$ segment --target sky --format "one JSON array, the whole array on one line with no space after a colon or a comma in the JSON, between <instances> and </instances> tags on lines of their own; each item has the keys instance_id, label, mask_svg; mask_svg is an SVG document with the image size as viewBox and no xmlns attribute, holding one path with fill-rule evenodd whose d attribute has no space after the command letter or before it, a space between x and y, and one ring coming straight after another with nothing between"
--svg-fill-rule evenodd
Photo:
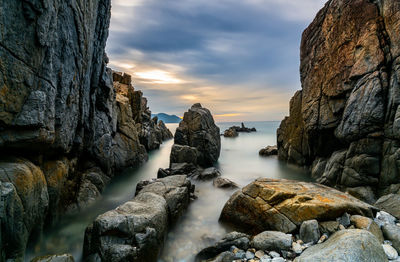
<instances>
[{"instance_id":1,"label":"sky","mask_svg":"<svg viewBox=\"0 0 400 262\"><path fill-rule=\"evenodd\" d=\"M301 89L299 70L299 51L302 32L311 22L327 0L138 0L112 0L112 16L109 37L106 50L110 60L109 67L115 70L132 74L134 89L141 90L148 99L148 104L153 114L162 112L181 116L193 104L198 102L210 109L217 121L257 121L282 120L288 113L290 99L296 90Z\"/></svg>"}]
</instances>

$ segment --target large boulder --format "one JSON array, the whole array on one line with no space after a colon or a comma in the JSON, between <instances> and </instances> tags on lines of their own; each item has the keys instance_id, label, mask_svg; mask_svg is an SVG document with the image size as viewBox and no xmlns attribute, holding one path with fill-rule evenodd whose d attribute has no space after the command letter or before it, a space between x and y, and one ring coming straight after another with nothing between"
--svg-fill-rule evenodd
<instances>
[{"instance_id":1,"label":"large boulder","mask_svg":"<svg viewBox=\"0 0 400 262\"><path fill-rule=\"evenodd\" d=\"M210 111L199 104L194 104L185 114L176 131L174 139L175 145L187 146L195 149L198 153L197 159L196 161L198 165L205 167L212 166L218 159L220 154L221 146L220 130L216 125ZM174 147L170 155L175 157L171 159L171 163L176 160L180 160L182 158L176 156L178 153L174 151L179 149L179 147ZM181 152L186 152L186 150Z\"/></svg>"},{"instance_id":2,"label":"large boulder","mask_svg":"<svg viewBox=\"0 0 400 262\"><path fill-rule=\"evenodd\" d=\"M277 133L279 158L283 160L301 165L311 166L314 161L322 159L322 163L328 161L326 167L319 176L322 183L343 188L360 187L385 188L399 181L400 171L400 106L399 82L400 72L399 43L400 1L338 0L329 0L303 34L301 43L300 66L302 89L295 94L290 102L290 115L283 120Z\"/></svg>"},{"instance_id":3,"label":"large boulder","mask_svg":"<svg viewBox=\"0 0 400 262\"><path fill-rule=\"evenodd\" d=\"M369 232L364 230L355 229L351 230L341 230L331 236L326 242L310 247L303 252L301 256L296 258L293 262L306 262L310 261L321 262L334 262L338 261L357 262L363 261L378 262L384 262L388 261L380 242Z\"/></svg>"},{"instance_id":4,"label":"large boulder","mask_svg":"<svg viewBox=\"0 0 400 262\"><path fill-rule=\"evenodd\" d=\"M144 186L137 189L137 194L134 199L125 203L113 210L107 212L97 217L93 223L86 229L84 245L84 260L89 261L99 259L103 261L156 261L161 250L170 224L177 220L189 204L190 194L192 190L190 181L184 176L172 176L140 184Z\"/></svg>"},{"instance_id":5,"label":"large boulder","mask_svg":"<svg viewBox=\"0 0 400 262\"><path fill-rule=\"evenodd\" d=\"M346 212L350 214L357 214L372 217L375 210L373 206L360 201L349 195L328 187L318 184L287 180L265 179L257 179L257 180L238 191L234 193L224 206L220 218L223 221L230 223L247 230L259 232L266 230L275 230L285 232L291 232L296 230L305 221L313 219L320 221L334 220Z\"/></svg>"}]
</instances>

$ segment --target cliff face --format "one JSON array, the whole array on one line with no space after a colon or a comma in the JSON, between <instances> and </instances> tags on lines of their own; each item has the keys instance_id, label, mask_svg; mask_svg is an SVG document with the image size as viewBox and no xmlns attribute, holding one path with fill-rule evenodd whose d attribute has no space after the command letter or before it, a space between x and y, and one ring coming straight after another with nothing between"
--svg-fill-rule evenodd
<instances>
[{"instance_id":1,"label":"cliff face","mask_svg":"<svg viewBox=\"0 0 400 262\"><path fill-rule=\"evenodd\" d=\"M343 188L366 186L382 189L400 182L400 89L399 85L400 69L400 2L387 0L330 0L318 14L309 27L304 31L301 46L301 74L302 90L297 92L290 102L290 116L283 120L278 131L279 158L300 165L312 166L312 174L322 183Z\"/></svg>"},{"instance_id":2,"label":"cliff face","mask_svg":"<svg viewBox=\"0 0 400 262\"><path fill-rule=\"evenodd\" d=\"M147 159L147 150L157 148L164 139L172 136L164 125L153 119L141 92L133 89L130 76L114 73L105 66L108 61L104 51L108 34L111 0L14 0L0 2L0 206L1 231L0 238L0 261L22 259L27 241L40 235L43 223L55 221L60 214L82 209L97 198L116 171L126 167L138 165Z\"/></svg>"}]
</instances>

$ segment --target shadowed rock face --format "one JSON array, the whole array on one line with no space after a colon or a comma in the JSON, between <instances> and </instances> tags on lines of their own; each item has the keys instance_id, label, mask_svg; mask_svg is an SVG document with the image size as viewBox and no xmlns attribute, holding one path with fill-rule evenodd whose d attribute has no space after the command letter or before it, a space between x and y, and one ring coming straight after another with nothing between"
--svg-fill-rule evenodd
<instances>
[{"instance_id":1,"label":"shadowed rock face","mask_svg":"<svg viewBox=\"0 0 400 262\"><path fill-rule=\"evenodd\" d=\"M278 131L279 158L300 165L318 165L316 177L322 177L320 181L328 185L346 187L370 186L384 188L399 181L400 146L399 142L400 126L400 95L399 91L400 59L400 31L400 2L384 0L373 1L363 0L330 0L320 12L303 34L301 46L301 74L302 90L297 92L290 102L290 116L283 120ZM342 155L338 158L337 150Z\"/></svg>"},{"instance_id":2,"label":"shadowed rock face","mask_svg":"<svg viewBox=\"0 0 400 262\"><path fill-rule=\"evenodd\" d=\"M261 232L267 230L272 230L281 231L286 233L296 231L303 221L314 219L321 221L333 220L345 213L362 215L372 217L375 208L349 195L328 187L319 184L285 180L263 179L259 179L233 194L223 208L220 219L225 222L231 223L240 228L250 231Z\"/></svg>"}]
</instances>

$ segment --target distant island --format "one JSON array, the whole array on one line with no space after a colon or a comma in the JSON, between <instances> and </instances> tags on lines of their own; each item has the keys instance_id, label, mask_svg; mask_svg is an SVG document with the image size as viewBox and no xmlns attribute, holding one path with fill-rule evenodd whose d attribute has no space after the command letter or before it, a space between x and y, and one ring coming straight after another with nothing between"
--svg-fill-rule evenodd
<instances>
[{"instance_id":1,"label":"distant island","mask_svg":"<svg viewBox=\"0 0 400 262\"><path fill-rule=\"evenodd\" d=\"M160 113L156 114L152 114L152 118L156 116L158 117L158 120L162 120L165 123L180 123L182 119L179 117L175 115L171 115L164 113Z\"/></svg>"}]
</instances>

